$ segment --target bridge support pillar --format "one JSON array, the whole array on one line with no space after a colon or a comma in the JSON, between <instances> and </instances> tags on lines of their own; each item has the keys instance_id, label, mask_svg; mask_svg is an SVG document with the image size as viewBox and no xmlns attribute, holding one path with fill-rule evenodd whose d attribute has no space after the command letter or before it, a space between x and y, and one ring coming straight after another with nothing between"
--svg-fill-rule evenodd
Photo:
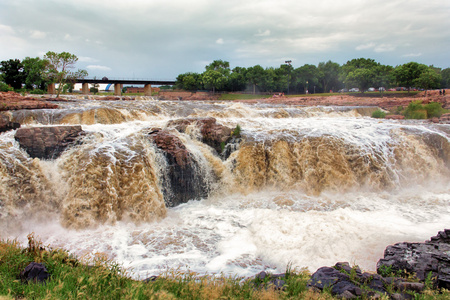
<instances>
[{"instance_id":1,"label":"bridge support pillar","mask_svg":"<svg viewBox=\"0 0 450 300\"><path fill-rule=\"evenodd\" d=\"M82 83L82 94L89 94L89 84L87 83Z\"/></svg>"},{"instance_id":2,"label":"bridge support pillar","mask_svg":"<svg viewBox=\"0 0 450 300\"><path fill-rule=\"evenodd\" d=\"M145 84L144 89L144 95L147 96L152 96L152 88L151 84Z\"/></svg>"},{"instance_id":3,"label":"bridge support pillar","mask_svg":"<svg viewBox=\"0 0 450 300\"><path fill-rule=\"evenodd\" d=\"M114 95L119 96L121 96L122 92L123 85L121 84L116 84L118 83L114 84Z\"/></svg>"},{"instance_id":4,"label":"bridge support pillar","mask_svg":"<svg viewBox=\"0 0 450 300\"><path fill-rule=\"evenodd\" d=\"M47 85L47 90L48 94L55 94L55 84L53 83L51 83Z\"/></svg>"}]
</instances>

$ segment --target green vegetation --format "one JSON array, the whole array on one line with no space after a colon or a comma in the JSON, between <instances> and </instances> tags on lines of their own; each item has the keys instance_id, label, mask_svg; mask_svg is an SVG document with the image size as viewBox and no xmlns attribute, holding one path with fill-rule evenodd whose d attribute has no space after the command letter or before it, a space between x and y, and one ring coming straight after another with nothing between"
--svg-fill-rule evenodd
<instances>
[{"instance_id":1,"label":"green vegetation","mask_svg":"<svg viewBox=\"0 0 450 300\"><path fill-rule=\"evenodd\" d=\"M262 93L308 94L323 93L332 91L336 92L340 89L358 87L364 94L370 86L377 88L382 87L386 88L404 86L409 90L413 87L423 90L449 87L450 81L450 69L442 70L433 66L428 66L414 62L394 67L381 64L372 59L360 58L350 60L342 66L332 61L320 62L317 66L308 64L295 69L289 61L277 68L271 67L267 68L257 65L248 68L238 67L231 69L228 61L216 60L206 66L204 73L196 73L190 72L178 75L176 82L176 88L191 91L208 89L214 91L230 92L245 91L255 94Z\"/></svg>"},{"instance_id":2,"label":"green vegetation","mask_svg":"<svg viewBox=\"0 0 450 300\"><path fill-rule=\"evenodd\" d=\"M372 113L372 118L385 118L386 114L385 112L379 109L377 110Z\"/></svg>"},{"instance_id":3,"label":"green vegetation","mask_svg":"<svg viewBox=\"0 0 450 300\"><path fill-rule=\"evenodd\" d=\"M236 137L240 137L241 129L240 125L238 123L232 133L232 136Z\"/></svg>"},{"instance_id":4,"label":"green vegetation","mask_svg":"<svg viewBox=\"0 0 450 300\"><path fill-rule=\"evenodd\" d=\"M442 108L442 103L433 102L423 105L421 101L412 101L408 106L403 112L403 115L408 119L425 119L429 118L438 117L439 118L442 114L446 112L446 110Z\"/></svg>"}]
</instances>

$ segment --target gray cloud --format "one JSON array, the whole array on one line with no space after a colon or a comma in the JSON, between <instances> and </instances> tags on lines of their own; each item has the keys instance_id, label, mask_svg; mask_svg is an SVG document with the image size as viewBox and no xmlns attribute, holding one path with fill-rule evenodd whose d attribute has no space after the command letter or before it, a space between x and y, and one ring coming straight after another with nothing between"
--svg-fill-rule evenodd
<instances>
[{"instance_id":1,"label":"gray cloud","mask_svg":"<svg viewBox=\"0 0 450 300\"><path fill-rule=\"evenodd\" d=\"M316 64L321 61L332 60L341 64L353 58L368 57L386 64L397 65L415 59L422 63L431 64L442 67L450 67L447 55L450 50L450 18L450 2L441 0L425 2L416 0L368 1L344 1L321 0L310 2L291 0L252 0L240 1L195 0L187 2L180 0L132 0L128 1L110 0L98 0L93 3L89 0L42 0L38 2L31 0L17 0L0 2L0 38L4 46L0 47L0 60L30 56L37 56L48 51L68 51L79 56L78 67L87 68L92 76L103 76L105 72L115 77L145 77L161 79L174 79L178 74L190 71L202 73L205 65L215 59L229 60L231 67L257 65L277 67L287 59L292 60L295 68L307 63Z\"/></svg>"}]
</instances>

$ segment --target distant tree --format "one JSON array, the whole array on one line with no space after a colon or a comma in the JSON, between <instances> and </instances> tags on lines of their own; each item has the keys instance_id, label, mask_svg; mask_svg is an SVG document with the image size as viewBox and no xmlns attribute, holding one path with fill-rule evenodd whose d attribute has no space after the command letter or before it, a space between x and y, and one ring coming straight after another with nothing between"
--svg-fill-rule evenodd
<instances>
[{"instance_id":1,"label":"distant tree","mask_svg":"<svg viewBox=\"0 0 450 300\"><path fill-rule=\"evenodd\" d=\"M439 88L440 86L442 76L434 69L430 67L429 67L420 74L418 78L414 81L414 84L418 87L425 89L426 91L429 89Z\"/></svg>"},{"instance_id":2,"label":"distant tree","mask_svg":"<svg viewBox=\"0 0 450 300\"><path fill-rule=\"evenodd\" d=\"M232 71L229 77L228 86L228 90L233 91L241 91L245 90L247 84L246 79L247 69L242 67L235 67Z\"/></svg>"},{"instance_id":3,"label":"distant tree","mask_svg":"<svg viewBox=\"0 0 450 300\"><path fill-rule=\"evenodd\" d=\"M247 83L252 87L252 91L254 95L256 92L256 88L257 86L262 87L264 86L264 82L266 73L264 69L259 65L255 65L255 66L247 68L246 76L245 76Z\"/></svg>"},{"instance_id":4,"label":"distant tree","mask_svg":"<svg viewBox=\"0 0 450 300\"><path fill-rule=\"evenodd\" d=\"M395 78L398 85L402 85L408 88L409 93L410 89L421 75L425 71L429 68L426 65L415 62L410 62L396 67L393 72Z\"/></svg>"},{"instance_id":5,"label":"distant tree","mask_svg":"<svg viewBox=\"0 0 450 300\"><path fill-rule=\"evenodd\" d=\"M202 75L202 80L205 88L214 90L213 91L214 94L216 90L222 89L227 86L228 81L230 73L229 62L220 60L215 60L210 64L205 67L206 71Z\"/></svg>"},{"instance_id":6,"label":"distant tree","mask_svg":"<svg viewBox=\"0 0 450 300\"><path fill-rule=\"evenodd\" d=\"M337 63L330 61L326 62L321 62L318 64L319 76L319 81L320 81L325 92L327 92L331 89L338 89L340 81L339 82L340 65Z\"/></svg>"},{"instance_id":7,"label":"distant tree","mask_svg":"<svg viewBox=\"0 0 450 300\"><path fill-rule=\"evenodd\" d=\"M363 92L367 90L371 85L372 87L374 80L375 82L376 75L375 71L373 69L361 68L360 69L356 69L350 72L347 76L345 82L348 85L350 85L358 87L361 92Z\"/></svg>"},{"instance_id":8,"label":"distant tree","mask_svg":"<svg viewBox=\"0 0 450 300\"><path fill-rule=\"evenodd\" d=\"M179 89L187 90L191 91L200 90L203 88L202 85L202 79L201 74L188 72L188 73L178 75L177 77L175 86Z\"/></svg>"},{"instance_id":9,"label":"distant tree","mask_svg":"<svg viewBox=\"0 0 450 300\"><path fill-rule=\"evenodd\" d=\"M19 59L12 59L0 62L0 67L1 77L4 82L10 86L15 89L21 89L23 84L25 80L24 66Z\"/></svg>"},{"instance_id":10,"label":"distant tree","mask_svg":"<svg viewBox=\"0 0 450 300\"><path fill-rule=\"evenodd\" d=\"M76 63L78 59L76 55L65 52L57 53L49 51L45 54L44 59L48 60L47 75L53 82L58 84L57 93L57 98L63 89L64 84L68 82L72 81L78 78L85 78L88 74L86 70L78 70L74 72L69 70L74 68Z\"/></svg>"},{"instance_id":11,"label":"distant tree","mask_svg":"<svg viewBox=\"0 0 450 300\"><path fill-rule=\"evenodd\" d=\"M321 83L319 81L319 70L315 65L305 64L305 65L294 70L294 76L295 88L297 92L306 93L307 86L312 87L316 86L316 91L323 91ZM308 84L305 83L308 82Z\"/></svg>"},{"instance_id":12,"label":"distant tree","mask_svg":"<svg viewBox=\"0 0 450 300\"><path fill-rule=\"evenodd\" d=\"M364 58L359 58L357 59L353 59L344 64L341 69L341 73L340 77L343 82L348 88L353 87L358 87L362 93L371 86L376 85L376 82L381 79L383 69L379 63L372 59Z\"/></svg>"},{"instance_id":13,"label":"distant tree","mask_svg":"<svg viewBox=\"0 0 450 300\"><path fill-rule=\"evenodd\" d=\"M450 68L446 68L446 69L441 70L441 88L450 88Z\"/></svg>"},{"instance_id":14,"label":"distant tree","mask_svg":"<svg viewBox=\"0 0 450 300\"><path fill-rule=\"evenodd\" d=\"M49 83L49 79L45 75L45 71L49 63L48 60L45 60L38 57L34 58L26 57L22 62L24 67L25 81L25 87L28 89L32 89L37 88L43 90L45 90L48 83Z\"/></svg>"}]
</instances>

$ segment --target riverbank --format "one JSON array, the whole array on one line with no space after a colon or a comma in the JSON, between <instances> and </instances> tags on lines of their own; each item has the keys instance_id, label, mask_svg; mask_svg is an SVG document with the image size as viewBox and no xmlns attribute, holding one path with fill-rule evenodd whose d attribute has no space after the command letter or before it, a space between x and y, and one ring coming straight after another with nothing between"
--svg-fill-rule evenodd
<instances>
[{"instance_id":1,"label":"riverbank","mask_svg":"<svg viewBox=\"0 0 450 300\"><path fill-rule=\"evenodd\" d=\"M44 245L29 234L27 247L22 247L15 241L0 241L0 299L44 299L81 299L243 299L351 299L355 298L368 299L449 299L450 295L449 291L440 287L431 276L421 280L413 274L403 274L400 270L384 268L381 275L361 271L357 265L352 267L347 263L338 263L333 267L323 267L311 275L308 271L292 269L289 264L283 274L271 274L263 271L250 278L230 277L215 274L200 276L192 272L181 272L177 270L169 270L161 276L152 276L143 280L134 280L129 276L129 272L114 261L108 260L101 254L90 260L80 259L61 249L55 249ZM428 243L433 243L433 239L440 239L445 247L448 230L431 239ZM417 248L425 244L416 244ZM435 277L441 278L441 274Z\"/></svg>"}]
</instances>

